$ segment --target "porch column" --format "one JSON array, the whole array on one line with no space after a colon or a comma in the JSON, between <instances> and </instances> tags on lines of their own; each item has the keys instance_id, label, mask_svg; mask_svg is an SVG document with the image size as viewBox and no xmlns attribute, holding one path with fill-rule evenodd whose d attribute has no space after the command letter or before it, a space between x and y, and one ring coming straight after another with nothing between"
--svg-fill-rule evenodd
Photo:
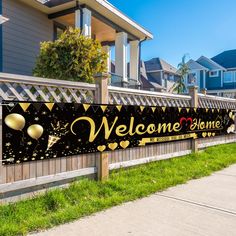
<instances>
[{"instance_id":1,"label":"porch column","mask_svg":"<svg viewBox=\"0 0 236 236\"><path fill-rule=\"evenodd\" d=\"M140 70L139 65L139 49L140 51L139 45L139 41L137 40L135 41L131 41L130 44L130 78L133 79L137 80L137 83L139 80L139 68Z\"/></svg>"},{"instance_id":2,"label":"porch column","mask_svg":"<svg viewBox=\"0 0 236 236\"><path fill-rule=\"evenodd\" d=\"M102 48L105 53L107 53L108 57L106 62L107 66L107 72L110 73L111 71L111 51L110 46L103 46Z\"/></svg>"},{"instance_id":3,"label":"porch column","mask_svg":"<svg viewBox=\"0 0 236 236\"><path fill-rule=\"evenodd\" d=\"M120 32L116 34L115 47L115 74L116 74L122 77L123 84L128 82L127 75L127 42L128 38L127 33L123 32Z\"/></svg>"},{"instance_id":4,"label":"porch column","mask_svg":"<svg viewBox=\"0 0 236 236\"><path fill-rule=\"evenodd\" d=\"M221 87L225 86L224 85L223 83L225 82L223 82L224 78L224 71L222 71L224 70L220 71L221 75ZM232 73L231 74L232 76Z\"/></svg>"},{"instance_id":5,"label":"porch column","mask_svg":"<svg viewBox=\"0 0 236 236\"><path fill-rule=\"evenodd\" d=\"M86 8L83 8L82 11L82 18L81 15L81 11L79 9L75 11L75 28L80 28L82 32L83 35L86 36L91 37L91 19L92 15L91 11ZM82 19L82 24L81 22ZM82 30L81 28L82 25Z\"/></svg>"},{"instance_id":6,"label":"porch column","mask_svg":"<svg viewBox=\"0 0 236 236\"><path fill-rule=\"evenodd\" d=\"M203 88L206 89L206 72L207 71L203 70Z\"/></svg>"}]
</instances>

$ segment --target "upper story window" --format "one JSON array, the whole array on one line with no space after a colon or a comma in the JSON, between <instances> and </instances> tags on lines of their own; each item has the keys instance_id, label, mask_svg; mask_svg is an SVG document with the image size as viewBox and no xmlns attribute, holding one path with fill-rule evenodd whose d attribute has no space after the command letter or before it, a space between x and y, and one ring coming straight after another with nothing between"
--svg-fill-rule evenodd
<instances>
[{"instance_id":1,"label":"upper story window","mask_svg":"<svg viewBox=\"0 0 236 236\"><path fill-rule=\"evenodd\" d=\"M195 84L197 80L197 72L193 72L189 74L188 75L188 79L187 77L188 81L188 84Z\"/></svg>"},{"instance_id":2,"label":"upper story window","mask_svg":"<svg viewBox=\"0 0 236 236\"><path fill-rule=\"evenodd\" d=\"M224 83L229 83L233 82L233 77L235 72L224 72Z\"/></svg>"},{"instance_id":3,"label":"upper story window","mask_svg":"<svg viewBox=\"0 0 236 236\"><path fill-rule=\"evenodd\" d=\"M210 71L209 73L209 77L218 77L219 75L219 71L217 70L215 71Z\"/></svg>"},{"instance_id":4,"label":"upper story window","mask_svg":"<svg viewBox=\"0 0 236 236\"><path fill-rule=\"evenodd\" d=\"M169 77L169 80L174 81L175 78L174 75L171 74Z\"/></svg>"},{"instance_id":5,"label":"upper story window","mask_svg":"<svg viewBox=\"0 0 236 236\"><path fill-rule=\"evenodd\" d=\"M66 26L57 22L54 22L54 32L53 39L56 40L57 40L66 29Z\"/></svg>"}]
</instances>

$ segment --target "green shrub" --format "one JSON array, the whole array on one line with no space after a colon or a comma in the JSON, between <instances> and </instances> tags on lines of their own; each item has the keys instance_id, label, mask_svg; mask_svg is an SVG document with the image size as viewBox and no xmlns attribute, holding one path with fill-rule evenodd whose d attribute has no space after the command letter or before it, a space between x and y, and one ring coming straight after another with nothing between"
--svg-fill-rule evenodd
<instances>
[{"instance_id":1,"label":"green shrub","mask_svg":"<svg viewBox=\"0 0 236 236\"><path fill-rule=\"evenodd\" d=\"M62 34L57 40L53 41L42 42L41 44L40 53L37 59L35 67L33 71L34 76L57 79L79 81L91 83L94 82L94 75L98 73L106 72L106 64L107 54L102 51L102 47L100 43L96 40L86 37L81 34L79 29L70 28Z\"/></svg>"}]
</instances>

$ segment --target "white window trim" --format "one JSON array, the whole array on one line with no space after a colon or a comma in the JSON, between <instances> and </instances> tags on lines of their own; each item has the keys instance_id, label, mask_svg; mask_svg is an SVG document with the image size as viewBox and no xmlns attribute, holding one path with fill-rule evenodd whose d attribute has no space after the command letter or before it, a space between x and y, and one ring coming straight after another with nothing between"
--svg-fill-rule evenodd
<instances>
[{"instance_id":1,"label":"white window trim","mask_svg":"<svg viewBox=\"0 0 236 236\"><path fill-rule=\"evenodd\" d=\"M210 71L209 72L209 77L214 78L215 77L219 77L219 70L212 70ZM211 75L212 72L217 72L217 74L215 75Z\"/></svg>"},{"instance_id":2,"label":"white window trim","mask_svg":"<svg viewBox=\"0 0 236 236\"><path fill-rule=\"evenodd\" d=\"M236 77L235 73L236 73L235 71L228 71L224 73L225 76L225 73L231 73L231 81L225 81L225 77L223 75L223 82L226 83L233 83L235 80L235 75Z\"/></svg>"}]
</instances>

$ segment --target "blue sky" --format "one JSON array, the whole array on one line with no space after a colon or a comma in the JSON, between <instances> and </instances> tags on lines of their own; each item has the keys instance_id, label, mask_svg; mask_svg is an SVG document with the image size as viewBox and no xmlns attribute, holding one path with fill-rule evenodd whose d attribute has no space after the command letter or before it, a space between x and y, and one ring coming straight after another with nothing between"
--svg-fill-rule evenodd
<instances>
[{"instance_id":1,"label":"blue sky","mask_svg":"<svg viewBox=\"0 0 236 236\"><path fill-rule=\"evenodd\" d=\"M154 39L151 41L145 42L142 49L142 59L147 60L156 57L160 57L172 64L172 65L177 66L183 55L187 53L191 58L196 59L202 55L209 57L212 57L225 50L236 49L236 0L144 0L108 0L114 5L154 34Z\"/></svg>"}]
</instances>

